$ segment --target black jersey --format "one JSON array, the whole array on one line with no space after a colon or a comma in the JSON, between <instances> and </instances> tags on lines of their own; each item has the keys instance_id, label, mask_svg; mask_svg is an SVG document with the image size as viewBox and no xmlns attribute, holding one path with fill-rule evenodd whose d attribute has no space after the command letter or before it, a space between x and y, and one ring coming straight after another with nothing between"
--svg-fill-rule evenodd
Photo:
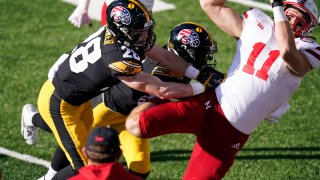
<instances>
[{"instance_id":1,"label":"black jersey","mask_svg":"<svg viewBox=\"0 0 320 180\"><path fill-rule=\"evenodd\" d=\"M137 106L139 99L145 95L147 95L147 93L142 92L132 89L125 84L124 83L120 83L111 87L104 93L103 92L102 98L100 101L103 99L104 102L107 107L116 112L118 112L124 115L128 115L133 108ZM191 80L181 75L176 74L170 71L168 68L164 67L157 63L149 59L147 59L147 60L143 62L144 71L152 74L158 77L163 81L178 82L183 83L187 83Z\"/></svg>"},{"instance_id":2,"label":"black jersey","mask_svg":"<svg viewBox=\"0 0 320 180\"><path fill-rule=\"evenodd\" d=\"M73 105L79 105L85 102L107 90L109 87L119 83L117 76L128 76L136 74L143 70L142 63L143 57L133 50L126 47L118 45L115 41L114 38L105 27L101 27L98 31L91 35L84 41L74 48L70 55L53 66L50 71L53 69L54 73L49 74L49 78L55 87L55 94L69 103Z\"/></svg>"},{"instance_id":3,"label":"black jersey","mask_svg":"<svg viewBox=\"0 0 320 180\"><path fill-rule=\"evenodd\" d=\"M112 110L116 112L118 112L124 115L128 115L133 108L137 106L137 103L139 99L143 96L147 94L143 92L132 89L125 84L124 83L120 83L111 87L104 93L103 92L102 98L102 100L100 96L100 101L103 100L106 106ZM143 62L144 71L148 73L152 73L151 72L156 65L157 63L152 60L148 59Z\"/></svg>"}]
</instances>

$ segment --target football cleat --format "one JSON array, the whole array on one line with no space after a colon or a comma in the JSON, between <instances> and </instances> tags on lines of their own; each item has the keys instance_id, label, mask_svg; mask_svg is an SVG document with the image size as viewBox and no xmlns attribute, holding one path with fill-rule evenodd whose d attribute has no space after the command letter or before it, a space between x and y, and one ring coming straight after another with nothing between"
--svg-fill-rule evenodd
<instances>
[{"instance_id":1,"label":"football cleat","mask_svg":"<svg viewBox=\"0 0 320 180\"><path fill-rule=\"evenodd\" d=\"M45 175L43 176L36 180L46 180Z\"/></svg>"},{"instance_id":2,"label":"football cleat","mask_svg":"<svg viewBox=\"0 0 320 180\"><path fill-rule=\"evenodd\" d=\"M38 112L32 104L25 104L23 107L22 111L21 122L21 133L26 143L30 145L35 144L38 140L38 128L32 124L32 117Z\"/></svg>"}]
</instances>

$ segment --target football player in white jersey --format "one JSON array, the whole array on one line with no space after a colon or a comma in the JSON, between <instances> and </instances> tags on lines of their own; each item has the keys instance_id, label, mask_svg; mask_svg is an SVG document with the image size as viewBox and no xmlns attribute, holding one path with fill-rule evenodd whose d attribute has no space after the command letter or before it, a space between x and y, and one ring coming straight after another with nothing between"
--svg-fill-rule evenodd
<instances>
[{"instance_id":1,"label":"football player in white jersey","mask_svg":"<svg viewBox=\"0 0 320 180\"><path fill-rule=\"evenodd\" d=\"M214 23L225 32L237 40L237 48L233 62L228 72L226 80L214 90L206 93L177 102L172 102L156 106L151 102L145 103L132 110L126 121L126 127L129 132L138 137L149 138L171 133L191 133L196 135L197 139L185 173L183 179L222 179L232 165L236 154L243 146L254 129L266 118L277 119L289 109L288 101L300 84L303 77L311 70L320 67L320 46L309 35L318 25L318 10L313 0L287 0L283 2L279 0L272 1L274 20L258 9L252 8L240 16L230 7L225 4L226 0L200 0L201 7Z\"/></svg>"},{"instance_id":2,"label":"football player in white jersey","mask_svg":"<svg viewBox=\"0 0 320 180\"><path fill-rule=\"evenodd\" d=\"M246 12L240 17L229 7L222 6L226 0L201 0L202 7L212 21L228 34L237 39L237 50L231 67L228 73L228 81L221 86L216 90L219 101L230 123L242 132L249 134L255 129L262 119L268 117L275 118L289 108L287 102L299 85L302 78L309 71L320 66L320 47L314 40L308 36L318 25L318 10L313 0L286 0L283 4L281 0L276 0L272 3L274 15L274 21L264 13L258 9L254 8ZM231 88L237 87L237 91L233 92Z\"/></svg>"}]
</instances>

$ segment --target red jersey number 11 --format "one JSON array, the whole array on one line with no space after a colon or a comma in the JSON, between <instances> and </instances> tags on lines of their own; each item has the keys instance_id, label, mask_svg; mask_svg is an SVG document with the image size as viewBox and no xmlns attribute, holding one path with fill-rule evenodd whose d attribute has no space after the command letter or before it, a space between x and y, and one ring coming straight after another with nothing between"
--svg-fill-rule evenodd
<instances>
[{"instance_id":1,"label":"red jersey number 11","mask_svg":"<svg viewBox=\"0 0 320 180\"><path fill-rule=\"evenodd\" d=\"M253 49L248 59L247 63L243 68L242 70L247 73L253 75L255 71L254 66L254 64L257 58L262 51L266 44L259 42L255 44L254 43ZM267 81L268 77L268 71L269 71L271 66L279 56L280 55L279 50L272 50L271 52L270 50L269 56L265 61L262 66L261 69L256 72L255 76L259 77L259 78L264 80Z\"/></svg>"}]
</instances>

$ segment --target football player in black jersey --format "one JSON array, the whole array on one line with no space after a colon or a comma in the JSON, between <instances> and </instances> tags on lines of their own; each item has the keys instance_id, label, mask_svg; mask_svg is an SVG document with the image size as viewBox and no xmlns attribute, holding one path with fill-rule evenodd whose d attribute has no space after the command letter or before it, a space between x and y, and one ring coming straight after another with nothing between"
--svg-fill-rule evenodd
<instances>
[{"instance_id":1,"label":"football player in black jersey","mask_svg":"<svg viewBox=\"0 0 320 180\"><path fill-rule=\"evenodd\" d=\"M124 156L127 162L129 170L133 173L141 177L146 178L150 171L150 157L149 140L137 138L126 131L124 124L126 116L130 113L131 109L137 106L138 101L143 98L146 93L134 90L123 83L119 83L119 84L112 86L100 96L93 99L94 108L93 112L94 116L94 120L93 127L109 125L118 130ZM207 65L207 61L213 59L213 54L217 52L217 47L215 41L205 28L195 23L187 22L178 25L171 31L168 43L167 49L177 54L185 59L189 63L198 68L204 65ZM155 65L154 61L148 60L143 62L144 71L149 72L152 70L152 74L164 81L187 83L189 83L190 79L178 74L174 73L168 69L159 64ZM59 167L57 170L65 165L65 163L60 163L57 165L57 161L63 161L61 153L62 151L58 149L55 154L52 162ZM34 116L32 115L33 119L30 118L34 125L43 128L45 123L41 123L41 116L38 114ZM31 105L25 105L32 109ZM50 128L44 128L48 130Z\"/></svg>"}]
</instances>

